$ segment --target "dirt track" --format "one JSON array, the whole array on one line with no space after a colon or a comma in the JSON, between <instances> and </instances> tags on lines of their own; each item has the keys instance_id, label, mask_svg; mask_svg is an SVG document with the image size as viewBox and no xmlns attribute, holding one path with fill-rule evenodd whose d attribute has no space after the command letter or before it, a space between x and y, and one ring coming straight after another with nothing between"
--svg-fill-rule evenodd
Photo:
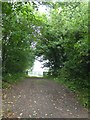
<instances>
[{"instance_id":1,"label":"dirt track","mask_svg":"<svg viewBox=\"0 0 90 120\"><path fill-rule=\"evenodd\" d=\"M75 94L73 93L69 90L63 86L59 84L49 80L37 78L27 78L27 79L21 82L17 85L13 86L13 88L8 90L9 91L4 90L3 92L4 96L3 101L3 112L4 110L3 116L4 118L8 117L9 118L86 118L88 117L88 113L86 109L82 107L80 103L76 100Z\"/></svg>"}]
</instances>

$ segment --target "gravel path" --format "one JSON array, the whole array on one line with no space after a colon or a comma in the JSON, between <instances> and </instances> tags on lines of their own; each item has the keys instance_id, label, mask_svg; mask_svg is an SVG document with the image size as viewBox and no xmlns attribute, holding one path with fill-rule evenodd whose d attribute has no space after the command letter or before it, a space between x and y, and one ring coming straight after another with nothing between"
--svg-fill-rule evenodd
<instances>
[{"instance_id":1,"label":"gravel path","mask_svg":"<svg viewBox=\"0 0 90 120\"><path fill-rule=\"evenodd\" d=\"M87 118L88 116L88 111L80 105L80 104L75 98L75 94L63 86L50 80L39 78L27 78L27 79L14 86L10 89L6 91L7 90L3 90L3 117L5 118L9 117L7 118Z\"/></svg>"}]
</instances>

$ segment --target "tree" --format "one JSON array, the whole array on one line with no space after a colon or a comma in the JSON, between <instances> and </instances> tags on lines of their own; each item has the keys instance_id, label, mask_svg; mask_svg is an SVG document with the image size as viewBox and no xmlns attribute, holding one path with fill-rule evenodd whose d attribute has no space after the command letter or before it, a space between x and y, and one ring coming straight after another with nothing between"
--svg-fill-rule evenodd
<instances>
[{"instance_id":1,"label":"tree","mask_svg":"<svg viewBox=\"0 0 90 120\"><path fill-rule=\"evenodd\" d=\"M2 11L3 27L2 50L2 59L3 77L7 74L17 74L19 73L24 74L26 70L30 68L33 64L35 58L34 51L32 44L34 40L35 40L37 35L37 31L34 29L38 27L39 20L36 20L34 11L33 7L34 6L30 4L32 3L10 3L6 2L8 3L2 3Z\"/></svg>"},{"instance_id":2,"label":"tree","mask_svg":"<svg viewBox=\"0 0 90 120\"><path fill-rule=\"evenodd\" d=\"M87 61L88 51L88 40L87 42L88 34L88 5L87 3L75 2L74 4L72 3L60 3L52 4L53 7L49 21L48 18L46 20L41 31L42 36L38 42L37 47L37 51L39 52L36 52L38 56L43 55L43 59L48 59L49 61L47 65L50 67L50 70L52 74L57 76L61 74L61 72L64 68L69 72L69 76L71 76L75 78L77 75L77 78L80 77L84 79L86 78L87 74L87 65L88 59Z\"/></svg>"}]
</instances>

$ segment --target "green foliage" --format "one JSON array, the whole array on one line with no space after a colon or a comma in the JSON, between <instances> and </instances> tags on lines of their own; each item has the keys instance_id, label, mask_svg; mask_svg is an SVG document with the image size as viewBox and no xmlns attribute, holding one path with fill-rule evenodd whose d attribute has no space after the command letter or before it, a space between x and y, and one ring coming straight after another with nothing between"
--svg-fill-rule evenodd
<instances>
[{"instance_id":1,"label":"green foliage","mask_svg":"<svg viewBox=\"0 0 90 120\"><path fill-rule=\"evenodd\" d=\"M15 81L15 83L19 81L17 80L22 80L25 76L25 75L21 73L17 73L11 74L9 73L4 76L4 80L5 80L10 84L14 83Z\"/></svg>"},{"instance_id":2,"label":"green foliage","mask_svg":"<svg viewBox=\"0 0 90 120\"><path fill-rule=\"evenodd\" d=\"M36 52L38 56L43 55L43 59L48 59L49 61L47 65L45 65L50 67L50 70L53 75L57 74L56 75L60 74L60 69L63 69L61 68L66 67L70 72L73 77L74 74L75 78L77 75L78 77L81 76L85 71L85 77L83 74L84 79L86 76L87 74L87 68L88 58L87 60L88 54L88 40L87 42L88 34L88 4L86 3L81 3L78 2L74 3L66 3L60 4L62 3L56 3L54 9L52 9L52 12L50 18L45 21L45 23L42 28L41 32L42 36L40 36L40 39L37 44L37 48ZM71 72L72 71L74 72Z\"/></svg>"},{"instance_id":3,"label":"green foliage","mask_svg":"<svg viewBox=\"0 0 90 120\"><path fill-rule=\"evenodd\" d=\"M4 2L3 4L2 2L2 14L3 26L2 31L3 29L2 48L2 62L3 80L9 82L18 81L18 77L19 78L25 74L28 69L32 67L35 57L36 56L43 56L43 60L48 60L48 61L45 65L45 67L49 67L49 71L48 74L55 77L55 81L56 80L58 79L61 83L63 81L69 87L74 91L85 91L85 94L86 93L88 86L88 77L87 66L90 61L88 59L89 54L88 51L88 3L80 2L58 2L54 3L50 2L42 2L42 4L47 6L51 9L49 15L47 15L43 14L41 16L38 10L38 6L35 2L9 3ZM35 43L36 47L33 47ZM82 100L86 102L86 99Z\"/></svg>"},{"instance_id":4,"label":"green foliage","mask_svg":"<svg viewBox=\"0 0 90 120\"><path fill-rule=\"evenodd\" d=\"M16 84L21 81L25 79L23 78L26 78L26 75L22 73L18 72L20 73L16 73L10 74L11 73L4 74L4 80L2 82L2 88L4 89L12 87L11 86L11 84L15 83Z\"/></svg>"},{"instance_id":5,"label":"green foliage","mask_svg":"<svg viewBox=\"0 0 90 120\"><path fill-rule=\"evenodd\" d=\"M25 74L26 71L32 67L35 57L33 46L33 40L34 42L37 36L37 32L36 30L39 24L39 18L37 21L38 16L36 16L33 7L34 6L30 4L32 3L11 3L6 2L2 3L2 18L3 22L2 35L3 36L2 41L2 63L3 81L6 78L10 77L9 74L13 77L13 75L16 76L17 73L17 78L19 77L18 74L19 73ZM13 80L15 79L13 78L12 78ZM7 76L9 77L4 77Z\"/></svg>"},{"instance_id":6,"label":"green foliage","mask_svg":"<svg viewBox=\"0 0 90 120\"><path fill-rule=\"evenodd\" d=\"M73 90L78 91L81 89L81 90L85 91L85 94L87 92L88 84L88 73L87 69L88 61L88 3L79 2L75 2L74 4L70 2L64 3L57 2L56 4L52 3L51 13L49 18L47 19L46 19L45 23L42 28L41 32L42 36L40 36L40 40L38 41L37 46L36 55L38 56L43 55L43 59L48 60L50 61L44 65L50 67L49 71L49 75L51 75L55 77L56 78L60 78L59 81L65 81L65 82L67 86L70 85L69 87Z\"/></svg>"}]
</instances>

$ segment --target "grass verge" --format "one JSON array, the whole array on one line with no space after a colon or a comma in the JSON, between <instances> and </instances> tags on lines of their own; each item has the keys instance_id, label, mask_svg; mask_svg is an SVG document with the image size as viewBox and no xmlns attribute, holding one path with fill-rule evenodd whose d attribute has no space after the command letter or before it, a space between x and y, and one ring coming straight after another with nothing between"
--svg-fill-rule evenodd
<instances>
[{"instance_id":1,"label":"grass verge","mask_svg":"<svg viewBox=\"0 0 90 120\"><path fill-rule=\"evenodd\" d=\"M3 76L2 85L3 90L4 89L9 88L14 84L16 84L21 81L25 79L27 76L24 74L16 73L18 74L8 74Z\"/></svg>"},{"instance_id":2,"label":"grass verge","mask_svg":"<svg viewBox=\"0 0 90 120\"><path fill-rule=\"evenodd\" d=\"M80 101L80 102L84 107L88 109L89 108L88 97L88 87L84 85L80 84L82 83L76 82L79 80L69 80L71 81L67 80L63 79L64 78L60 79L62 78L47 77L49 80L54 80L54 81L59 83L60 84L64 85L65 86L75 93L77 97L78 101Z\"/></svg>"}]
</instances>

